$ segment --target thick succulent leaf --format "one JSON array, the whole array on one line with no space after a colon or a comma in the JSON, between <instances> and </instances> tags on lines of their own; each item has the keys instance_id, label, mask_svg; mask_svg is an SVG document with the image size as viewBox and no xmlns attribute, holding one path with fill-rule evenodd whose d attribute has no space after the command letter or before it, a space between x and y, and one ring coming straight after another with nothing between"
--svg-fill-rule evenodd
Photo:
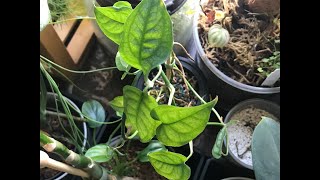
<instances>
[{"instance_id":1,"label":"thick succulent leaf","mask_svg":"<svg viewBox=\"0 0 320 180\"><path fill-rule=\"evenodd\" d=\"M191 168L184 163L187 161L187 158L184 156L180 154L167 151L159 151L157 152L153 152L148 154L149 160L152 165L158 174L159 174L165 177L170 180L188 180L191 174Z\"/></svg>"},{"instance_id":2,"label":"thick succulent leaf","mask_svg":"<svg viewBox=\"0 0 320 180\"><path fill-rule=\"evenodd\" d=\"M159 120L163 123L157 128L156 135L159 141L163 143L164 145L178 147L186 144L190 141L198 136L204 129L210 117L211 110L216 103L217 102L217 98L212 101L208 103L199 106L189 107L180 107L165 105L161 105L157 107L152 110L151 115L154 119Z\"/></svg>"},{"instance_id":3,"label":"thick succulent leaf","mask_svg":"<svg viewBox=\"0 0 320 180\"><path fill-rule=\"evenodd\" d=\"M112 157L113 157L114 153L113 149L105 144L99 144L95 146L88 149L86 153L85 152L85 156L90 158L96 162L100 163L109 161Z\"/></svg>"},{"instance_id":4,"label":"thick succulent leaf","mask_svg":"<svg viewBox=\"0 0 320 180\"><path fill-rule=\"evenodd\" d=\"M146 148L140 152L139 152L137 157L140 162L149 162L149 159L147 155L150 153L160 151L167 151L167 148L160 142L156 140L152 140Z\"/></svg>"},{"instance_id":5,"label":"thick succulent leaf","mask_svg":"<svg viewBox=\"0 0 320 180\"><path fill-rule=\"evenodd\" d=\"M95 7L94 13L95 13L97 23L105 35L113 41L118 44L120 43L121 38L124 26L125 21L126 22L127 18L133 10L130 3L124 1L120 1L115 3L112 7Z\"/></svg>"},{"instance_id":6,"label":"thick succulent leaf","mask_svg":"<svg viewBox=\"0 0 320 180\"><path fill-rule=\"evenodd\" d=\"M103 107L98 101L94 100L91 100L84 102L82 106L82 113L86 116L87 116L91 119L100 122L104 122L105 120L106 114L105 116L105 111ZM99 127L103 124L99 123L89 120L88 123L90 128L94 128Z\"/></svg>"},{"instance_id":7,"label":"thick succulent leaf","mask_svg":"<svg viewBox=\"0 0 320 180\"><path fill-rule=\"evenodd\" d=\"M255 174L257 180L280 180L280 124L271 118L263 117L262 119L256 127L253 133L252 142L252 155L253 167Z\"/></svg>"},{"instance_id":8,"label":"thick succulent leaf","mask_svg":"<svg viewBox=\"0 0 320 180\"><path fill-rule=\"evenodd\" d=\"M142 0L135 8L128 18L124 26L124 29L119 47L119 51L122 57L126 63L135 68L143 71L144 74L148 74L152 69L163 63L169 56L171 52L173 44L172 22L164 4L163 0Z\"/></svg>"},{"instance_id":9,"label":"thick succulent leaf","mask_svg":"<svg viewBox=\"0 0 320 180\"><path fill-rule=\"evenodd\" d=\"M158 106L158 105L154 98L151 96L132 86L127 85L123 88L124 102L124 112L126 115L126 126L132 126L133 128L138 130L138 134L140 138L141 142L147 142L151 140L154 136L155 135L156 129L161 123L162 122L156 121L151 117L150 113L152 109Z\"/></svg>"},{"instance_id":10,"label":"thick succulent leaf","mask_svg":"<svg viewBox=\"0 0 320 180\"><path fill-rule=\"evenodd\" d=\"M125 112L124 111L123 96L119 96L115 97L112 101L109 102L111 107L117 112L121 113Z\"/></svg>"}]
</instances>

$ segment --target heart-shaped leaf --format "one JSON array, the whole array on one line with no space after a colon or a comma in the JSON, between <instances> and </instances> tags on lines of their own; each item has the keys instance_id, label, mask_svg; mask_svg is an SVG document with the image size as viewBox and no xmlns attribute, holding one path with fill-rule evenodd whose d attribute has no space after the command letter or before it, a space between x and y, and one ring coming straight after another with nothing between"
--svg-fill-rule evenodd
<instances>
[{"instance_id":1,"label":"heart-shaped leaf","mask_svg":"<svg viewBox=\"0 0 320 180\"><path fill-rule=\"evenodd\" d=\"M137 157L140 162L149 162L149 159L147 155L150 153L160 151L167 151L167 148L160 142L156 140L151 140L149 144L145 149L140 152L139 152Z\"/></svg>"},{"instance_id":2,"label":"heart-shaped leaf","mask_svg":"<svg viewBox=\"0 0 320 180\"><path fill-rule=\"evenodd\" d=\"M154 119L159 120L163 123L158 127L156 131L156 135L159 141L168 146L178 147L186 144L193 139L199 135L204 129L209 119L211 110L217 102L217 98L212 101L208 103L199 106L189 107L180 107L165 105L161 105L155 108L151 111L151 115Z\"/></svg>"},{"instance_id":3,"label":"heart-shaped leaf","mask_svg":"<svg viewBox=\"0 0 320 180\"><path fill-rule=\"evenodd\" d=\"M118 44L120 43L121 35L123 31L124 23L125 23L127 18L130 14L133 11L130 3L125 1L120 1L115 3L112 7L95 7L94 13L95 13L97 23L105 35L113 41Z\"/></svg>"},{"instance_id":4,"label":"heart-shaped leaf","mask_svg":"<svg viewBox=\"0 0 320 180\"><path fill-rule=\"evenodd\" d=\"M280 180L280 124L271 118L263 117L254 130L252 138L252 157L254 173L257 180Z\"/></svg>"},{"instance_id":5,"label":"heart-shaped leaf","mask_svg":"<svg viewBox=\"0 0 320 180\"><path fill-rule=\"evenodd\" d=\"M158 106L158 105L154 98L151 96L132 86L127 85L123 88L124 104L124 112L126 115L126 126L132 126L134 130L135 129L138 130L138 134L140 137L141 142L146 142L150 141L155 134L156 130L156 129L161 123L162 122L156 121L151 117L150 113L152 109Z\"/></svg>"},{"instance_id":6,"label":"heart-shaped leaf","mask_svg":"<svg viewBox=\"0 0 320 180\"><path fill-rule=\"evenodd\" d=\"M219 159L221 157L222 153L222 148L224 137L226 136L227 130L226 126L224 126L219 132L216 138L215 144L214 145L212 149L212 154L214 158Z\"/></svg>"},{"instance_id":7,"label":"heart-shaped leaf","mask_svg":"<svg viewBox=\"0 0 320 180\"><path fill-rule=\"evenodd\" d=\"M114 110L120 114L122 114L124 111L123 96L117 96L119 97L115 97L111 102L110 100L110 105Z\"/></svg>"},{"instance_id":8,"label":"heart-shaped leaf","mask_svg":"<svg viewBox=\"0 0 320 180\"><path fill-rule=\"evenodd\" d=\"M119 52L117 52L115 60L116 64L116 66L120 72L121 71L129 72L130 68L131 68L121 57Z\"/></svg>"},{"instance_id":9,"label":"heart-shaped leaf","mask_svg":"<svg viewBox=\"0 0 320 180\"><path fill-rule=\"evenodd\" d=\"M188 180L191 174L191 168L184 163L187 161L187 158L184 156L180 154L167 151L160 151L156 152L153 152L148 154L149 160L152 165L158 174L159 174L171 180Z\"/></svg>"},{"instance_id":10,"label":"heart-shaped leaf","mask_svg":"<svg viewBox=\"0 0 320 180\"><path fill-rule=\"evenodd\" d=\"M92 121L93 120L100 122L104 122L105 120L105 111L103 107L98 101L94 100L90 100L85 102L84 102L82 106L82 112L83 114L91 119L93 119L88 121L89 127L92 128L100 127L103 124Z\"/></svg>"},{"instance_id":11,"label":"heart-shaped leaf","mask_svg":"<svg viewBox=\"0 0 320 180\"><path fill-rule=\"evenodd\" d=\"M173 44L172 22L164 4L163 0L142 0L135 8L128 18L124 26L124 29L119 47L119 51L122 57L126 63L135 68L143 71L144 74L148 74L151 70L164 62L169 56L171 52Z\"/></svg>"},{"instance_id":12,"label":"heart-shaped leaf","mask_svg":"<svg viewBox=\"0 0 320 180\"><path fill-rule=\"evenodd\" d=\"M95 146L88 149L86 153L85 152L85 156L90 158L96 162L100 163L109 161L112 157L113 157L114 153L113 149L105 144L99 144Z\"/></svg>"}]
</instances>

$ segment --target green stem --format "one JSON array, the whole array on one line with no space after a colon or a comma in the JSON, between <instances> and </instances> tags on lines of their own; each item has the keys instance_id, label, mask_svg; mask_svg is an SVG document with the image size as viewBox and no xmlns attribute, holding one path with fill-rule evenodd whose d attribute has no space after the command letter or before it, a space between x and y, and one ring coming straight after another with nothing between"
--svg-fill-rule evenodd
<instances>
[{"instance_id":1,"label":"green stem","mask_svg":"<svg viewBox=\"0 0 320 180\"><path fill-rule=\"evenodd\" d=\"M68 149L68 148L58 141L48 136L41 131L40 132L40 143L44 149L48 152L50 152L58 154L66 163L71 165L75 167L76 168L81 169L89 174L92 178L93 179L98 180L104 178L102 179L114 178L114 177L107 174L105 168L96 163L90 158L87 157L83 155L80 155ZM108 176L109 177L104 177L104 176Z\"/></svg>"},{"instance_id":2,"label":"green stem","mask_svg":"<svg viewBox=\"0 0 320 180\"><path fill-rule=\"evenodd\" d=\"M85 16L87 17L80 17L67 19L53 22L48 23L51 24L57 24L68 21L77 20L88 19L93 20L97 19L95 17L91 17Z\"/></svg>"},{"instance_id":3,"label":"green stem","mask_svg":"<svg viewBox=\"0 0 320 180\"><path fill-rule=\"evenodd\" d=\"M96 128L94 128L93 131L93 144L95 147L96 143Z\"/></svg>"},{"instance_id":4,"label":"green stem","mask_svg":"<svg viewBox=\"0 0 320 180\"><path fill-rule=\"evenodd\" d=\"M68 117L66 114L52 111L46 110L46 114L56 116L58 116L66 118ZM73 116L73 119L81 122L87 122L82 118Z\"/></svg>"},{"instance_id":5,"label":"green stem","mask_svg":"<svg viewBox=\"0 0 320 180\"><path fill-rule=\"evenodd\" d=\"M207 125L215 125L224 126L224 124L217 122L207 122Z\"/></svg>"},{"instance_id":6,"label":"green stem","mask_svg":"<svg viewBox=\"0 0 320 180\"><path fill-rule=\"evenodd\" d=\"M133 163L137 161L139 159L137 157L135 158L131 161L125 164L128 166Z\"/></svg>"},{"instance_id":7,"label":"green stem","mask_svg":"<svg viewBox=\"0 0 320 180\"><path fill-rule=\"evenodd\" d=\"M138 133L137 129L133 134L126 138L129 139L133 139Z\"/></svg>"},{"instance_id":8,"label":"green stem","mask_svg":"<svg viewBox=\"0 0 320 180\"><path fill-rule=\"evenodd\" d=\"M173 42L173 45L177 45L181 47L186 54L191 60L195 61L193 58L187 51L183 46L183 45L177 42Z\"/></svg>"},{"instance_id":9,"label":"green stem","mask_svg":"<svg viewBox=\"0 0 320 180\"><path fill-rule=\"evenodd\" d=\"M187 158L187 161L193 154L193 142L192 139L189 143L190 153Z\"/></svg>"},{"instance_id":10,"label":"green stem","mask_svg":"<svg viewBox=\"0 0 320 180\"><path fill-rule=\"evenodd\" d=\"M156 99L156 101L157 103L160 99L161 94L163 90L163 88L160 88L159 94L158 95Z\"/></svg>"},{"instance_id":11,"label":"green stem","mask_svg":"<svg viewBox=\"0 0 320 180\"><path fill-rule=\"evenodd\" d=\"M154 84L155 82L159 77L161 75L162 67L160 64L157 68L158 68L158 72L151 82Z\"/></svg>"},{"instance_id":12,"label":"green stem","mask_svg":"<svg viewBox=\"0 0 320 180\"><path fill-rule=\"evenodd\" d=\"M109 144L112 138L119 129L121 127L121 123L118 124L118 125L113 131L109 137L108 142L107 140L107 144ZM121 119L120 118L120 120L121 120Z\"/></svg>"},{"instance_id":13,"label":"green stem","mask_svg":"<svg viewBox=\"0 0 320 180\"><path fill-rule=\"evenodd\" d=\"M161 72L161 76L163 79L170 92L169 98L168 101L168 105L171 105L173 97L174 97L175 89L174 87L170 82L166 75L162 70Z\"/></svg>"},{"instance_id":14,"label":"green stem","mask_svg":"<svg viewBox=\"0 0 320 180\"><path fill-rule=\"evenodd\" d=\"M98 69L86 71L77 71L68 69L61 66L53 62L41 55L40 54L40 58L48 63L58 67L66 71L73 73L84 74L88 73L92 73L106 70L117 69L117 67L111 67Z\"/></svg>"}]
</instances>

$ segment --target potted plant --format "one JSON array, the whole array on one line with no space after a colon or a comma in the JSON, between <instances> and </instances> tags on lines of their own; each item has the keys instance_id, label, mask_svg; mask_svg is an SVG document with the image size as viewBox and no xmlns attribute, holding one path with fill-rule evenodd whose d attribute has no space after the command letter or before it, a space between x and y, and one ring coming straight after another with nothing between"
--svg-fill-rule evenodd
<instances>
[{"instance_id":1,"label":"potted plant","mask_svg":"<svg viewBox=\"0 0 320 180\"><path fill-rule=\"evenodd\" d=\"M123 78L127 75L134 75L138 79L138 74L143 74L145 87L141 90L133 86L127 85L123 88L123 96L117 97L109 103L121 117L121 122L113 131L121 130L121 145L112 148L109 143L105 143L92 146L82 154L73 152L57 141L44 133L40 132L41 145L46 151L58 153L66 163L63 170L84 178L97 179L118 178L118 174L113 171L109 172L101 163L108 163L115 157L122 154L119 149L131 139L136 138L142 143L151 143L157 139L166 149L162 148L158 151L154 151L150 148L144 151L144 159L150 163L158 174L168 179L189 179L191 175L191 169L186 163L193 155L193 140L204 130L207 125L216 125L224 127L228 126L223 122L221 117L214 107L218 100L217 98L208 102L203 99L185 76L185 71L179 59L173 51L173 45L181 45L173 41L173 30L170 16L162 0L142 0L133 10L130 3L122 1L117 2L111 7L95 7L101 14L95 17L97 21L103 21L112 16L121 19L123 23L116 23L110 30L114 34L106 36L118 39L119 45L116 61L117 68L125 73ZM184 84L202 104L193 104L187 101L187 106L177 107L175 96L176 90L172 83L178 74L181 78ZM167 95L166 105L160 103L161 93L157 93L157 99L151 95L152 90L160 75L163 81L162 90ZM185 155L170 151L169 147L176 148L189 145L189 153ZM99 113L95 113L90 116L83 112L90 123L99 124L92 116L99 116ZM223 136L219 135L214 148L221 150ZM220 122L208 122L212 111L218 118ZM152 79L149 79L150 72L157 67L157 71ZM44 164L48 165L47 157L41 152ZM110 28L108 22L100 28ZM45 58L41 58L42 62L50 62ZM54 64L49 64L53 67L58 67ZM96 112L95 108L91 108L93 112ZM215 153L222 155L221 151ZM109 138L113 138L113 132ZM163 66L166 68L164 73Z\"/></svg>"},{"instance_id":2,"label":"potted plant","mask_svg":"<svg viewBox=\"0 0 320 180\"><path fill-rule=\"evenodd\" d=\"M228 136L228 145L226 144L227 140L225 140L225 145L228 146L229 153L234 161L238 164L244 167L253 170L252 151L252 137L255 129L258 124L261 120L261 117L268 117L275 120L280 121L280 107L276 104L266 100L260 99L250 99L240 103L230 110L225 119L226 124L231 120L235 122L227 127Z\"/></svg>"},{"instance_id":3,"label":"potted plant","mask_svg":"<svg viewBox=\"0 0 320 180\"><path fill-rule=\"evenodd\" d=\"M280 125L277 121L267 117L262 117L261 120L256 127L253 132L252 140L251 144L253 168L251 170L247 168L238 166L231 166L227 163L221 163L212 158L207 160L200 177L200 180L206 179L219 180L221 179L226 180L248 180L253 178L259 180L264 180L269 179L276 180L280 179Z\"/></svg>"},{"instance_id":4,"label":"potted plant","mask_svg":"<svg viewBox=\"0 0 320 180\"><path fill-rule=\"evenodd\" d=\"M217 1L210 0L206 1L201 1L201 5L194 21L193 33L194 47L197 51L197 56L196 60L198 65L206 77L209 83L210 92L214 95L218 95L221 100L220 107L228 111L236 104L246 99L255 98L261 98L270 100L279 103L280 87L280 24L279 1L229 1L221 0ZM260 8L253 8L250 6L259 6Z\"/></svg>"}]
</instances>

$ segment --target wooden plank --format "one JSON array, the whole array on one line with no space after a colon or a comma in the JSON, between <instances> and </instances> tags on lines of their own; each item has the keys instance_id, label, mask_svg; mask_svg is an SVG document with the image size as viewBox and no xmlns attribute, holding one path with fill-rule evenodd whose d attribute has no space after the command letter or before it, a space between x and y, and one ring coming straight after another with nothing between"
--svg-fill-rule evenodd
<instances>
[{"instance_id":1,"label":"wooden plank","mask_svg":"<svg viewBox=\"0 0 320 180\"><path fill-rule=\"evenodd\" d=\"M75 70L77 67L69 53L55 30L52 25L47 25L45 29L44 30L40 32L40 54L48 58L54 62L66 68ZM69 73L65 71L61 71L70 78L72 78L72 74Z\"/></svg>"},{"instance_id":2,"label":"wooden plank","mask_svg":"<svg viewBox=\"0 0 320 180\"><path fill-rule=\"evenodd\" d=\"M53 26L62 42L65 43L66 40L70 33L72 29L75 25L76 24L76 20L71 20L73 21L67 21L63 23L59 24L56 24Z\"/></svg>"},{"instance_id":3,"label":"wooden plank","mask_svg":"<svg viewBox=\"0 0 320 180\"><path fill-rule=\"evenodd\" d=\"M90 21L92 20L82 20L82 21L67 47L67 49L75 64L79 64L79 62L83 54L91 39L93 38L94 34L94 29Z\"/></svg>"}]
</instances>

